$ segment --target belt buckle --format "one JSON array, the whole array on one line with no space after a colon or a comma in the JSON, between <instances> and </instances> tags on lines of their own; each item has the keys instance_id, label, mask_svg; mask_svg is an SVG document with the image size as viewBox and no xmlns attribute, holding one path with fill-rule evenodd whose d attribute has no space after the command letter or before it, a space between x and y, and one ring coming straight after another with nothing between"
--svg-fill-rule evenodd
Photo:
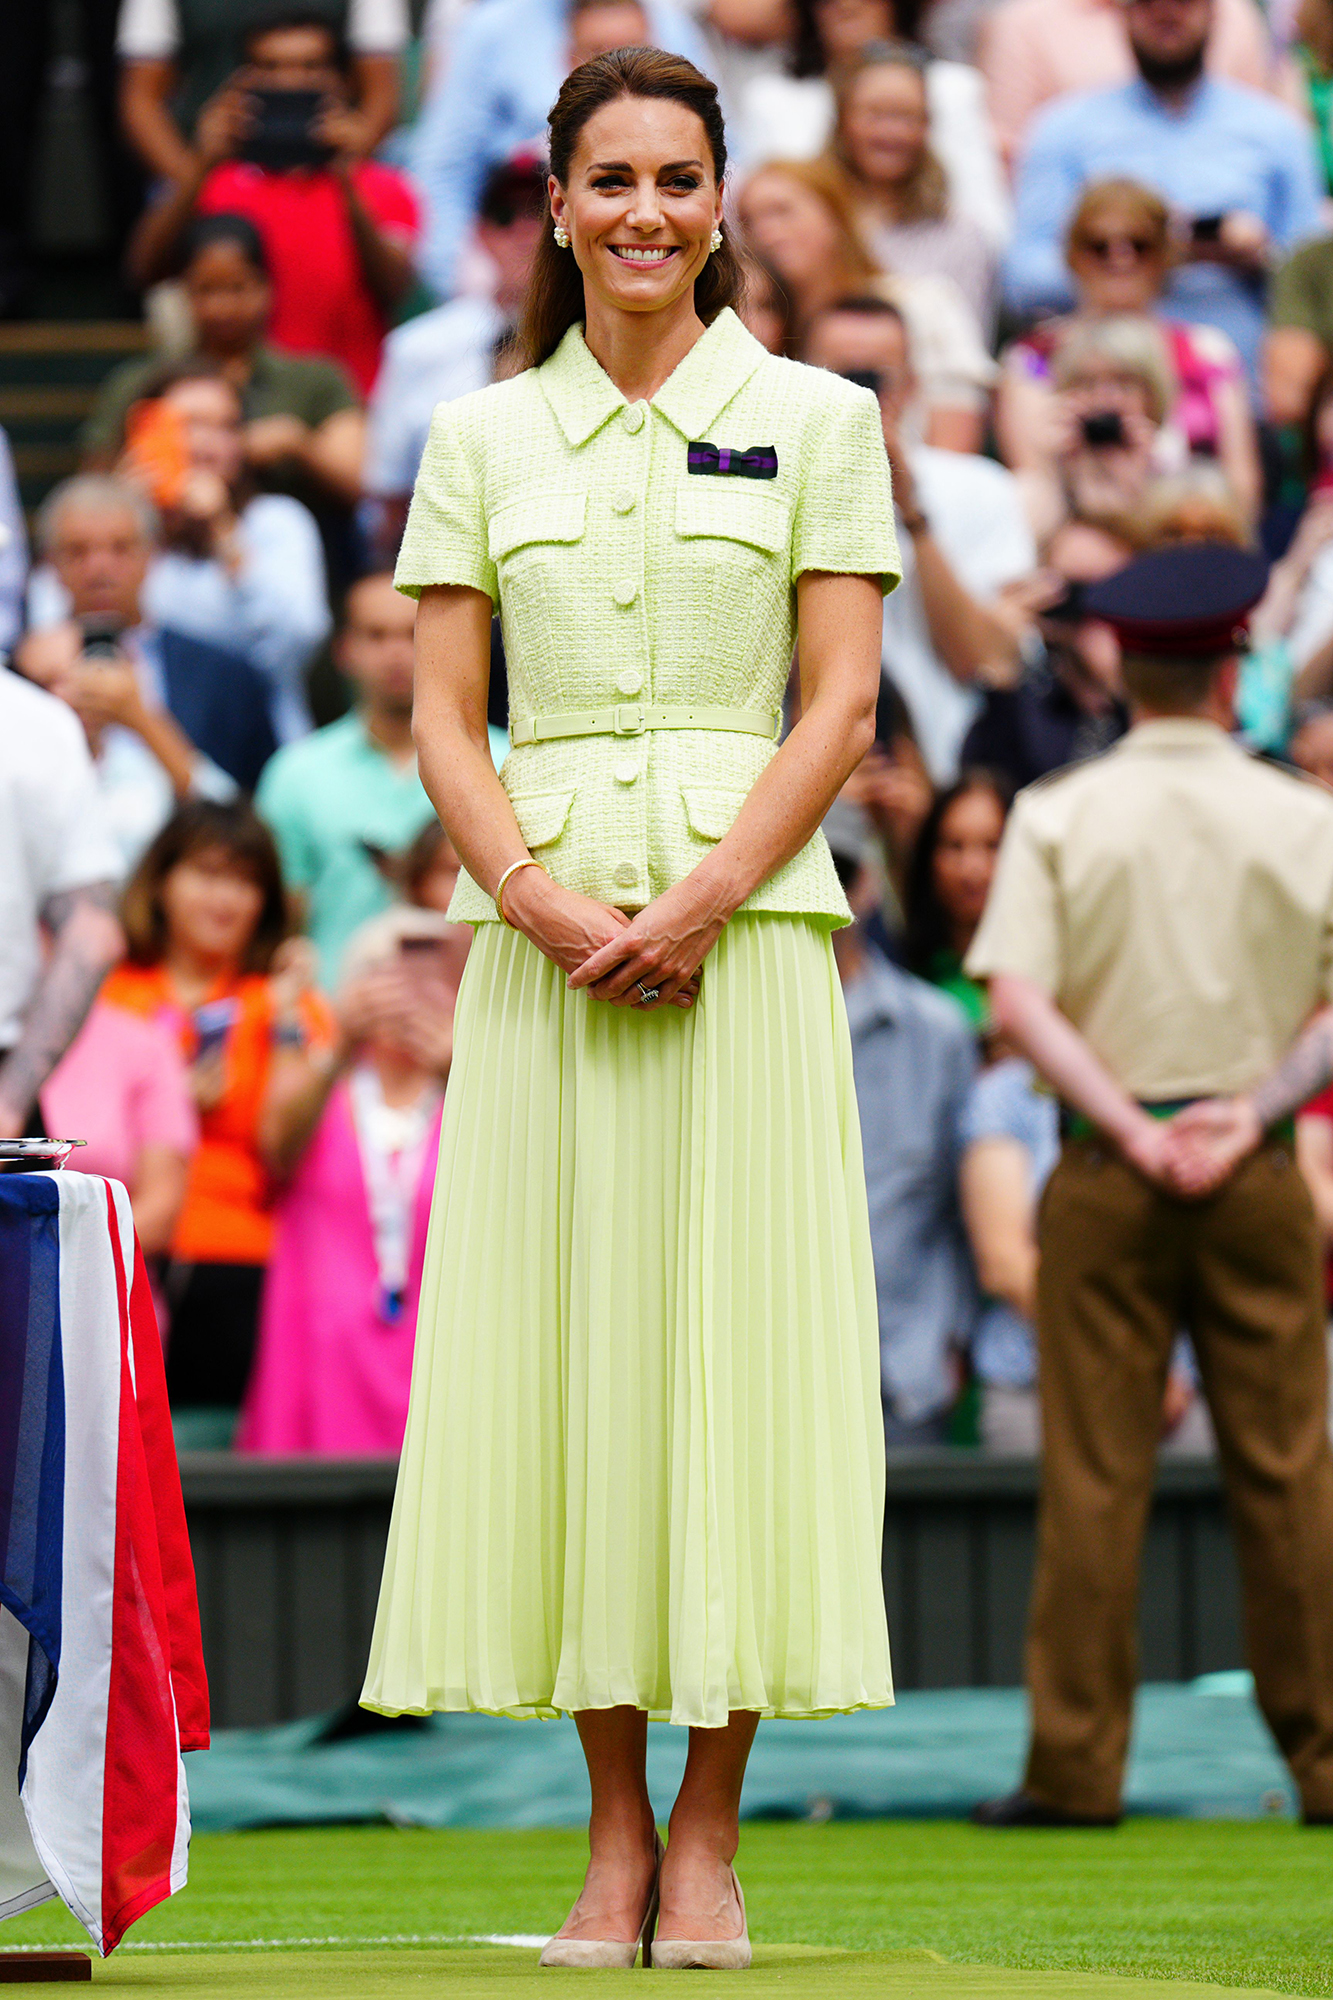
<instances>
[{"instance_id":1,"label":"belt buckle","mask_svg":"<svg viewBox=\"0 0 1333 2000\"><path fill-rule=\"evenodd\" d=\"M636 736L646 732L643 703L625 703L616 706L613 712L612 732L618 736Z\"/></svg>"}]
</instances>

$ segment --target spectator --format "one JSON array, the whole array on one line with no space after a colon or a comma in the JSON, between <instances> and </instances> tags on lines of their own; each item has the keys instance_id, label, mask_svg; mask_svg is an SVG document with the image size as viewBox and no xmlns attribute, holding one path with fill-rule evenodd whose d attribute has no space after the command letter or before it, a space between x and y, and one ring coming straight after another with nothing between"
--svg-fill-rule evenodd
<instances>
[{"instance_id":1,"label":"spectator","mask_svg":"<svg viewBox=\"0 0 1333 2000\"><path fill-rule=\"evenodd\" d=\"M80 726L62 702L0 668L0 1139L41 1134L38 1095L80 1028L107 971L123 950L123 936L112 912L118 859L103 825L90 761Z\"/></svg>"},{"instance_id":2,"label":"spectator","mask_svg":"<svg viewBox=\"0 0 1333 2000\"><path fill-rule=\"evenodd\" d=\"M962 1118L975 1071L974 1038L955 1007L923 982L900 970L868 943L861 921L833 932L834 950L846 1002L864 1151L879 1314L886 1440L890 1448L944 1444L959 1385L959 1356L969 1343L978 1302L957 1197ZM854 909L862 916L874 905L875 889L863 843L848 838L840 814L829 833L834 862Z\"/></svg>"},{"instance_id":3,"label":"spectator","mask_svg":"<svg viewBox=\"0 0 1333 2000\"><path fill-rule=\"evenodd\" d=\"M1119 642L1111 628L1082 614L1082 582L1070 585L1039 617L1036 630L1038 649L1026 659L1023 673L1015 686L986 688L982 707L964 739L960 760L964 767L982 766L1002 774L1013 792L1066 765L1100 754L1125 733L1129 718L1121 679Z\"/></svg>"},{"instance_id":4,"label":"spectator","mask_svg":"<svg viewBox=\"0 0 1333 2000\"><path fill-rule=\"evenodd\" d=\"M488 178L481 199L477 227L480 246L496 271L493 297L461 296L398 327L386 340L382 368L371 401L365 486L382 505L382 546L389 557L395 556L434 407L494 381L513 331L524 295L538 234L548 221L545 169L530 152L498 165Z\"/></svg>"},{"instance_id":5,"label":"spectator","mask_svg":"<svg viewBox=\"0 0 1333 2000\"><path fill-rule=\"evenodd\" d=\"M747 328L771 354L780 356L791 354L796 343L791 320L791 304L787 293L776 275L766 264L752 257L748 262L745 292L737 311Z\"/></svg>"},{"instance_id":6,"label":"spectator","mask_svg":"<svg viewBox=\"0 0 1333 2000\"><path fill-rule=\"evenodd\" d=\"M1264 394L1267 414L1274 424L1307 426L1311 422L1316 394L1333 365L1333 236L1324 235L1302 247L1280 268L1273 283L1263 357Z\"/></svg>"},{"instance_id":7,"label":"spectator","mask_svg":"<svg viewBox=\"0 0 1333 2000\"><path fill-rule=\"evenodd\" d=\"M185 1063L176 1039L160 1022L139 1018L99 997L67 1052L47 1080L40 1097L42 1120L49 1134L82 1138L87 1142L76 1158L79 1171L119 1179L129 1191L135 1227L146 1258L154 1262L167 1253L185 1196L189 1165L199 1140L198 1119Z\"/></svg>"},{"instance_id":8,"label":"spectator","mask_svg":"<svg viewBox=\"0 0 1333 2000\"><path fill-rule=\"evenodd\" d=\"M348 594L342 627L335 642L335 660L356 691L351 713L280 752L264 773L256 801L278 840L289 886L303 901L307 928L318 953L323 980L330 986L337 980L342 953L353 930L388 904L389 891L374 858L375 849L393 854L435 816L418 778L411 731L415 605L395 590L389 574L365 577Z\"/></svg>"},{"instance_id":9,"label":"spectator","mask_svg":"<svg viewBox=\"0 0 1333 2000\"><path fill-rule=\"evenodd\" d=\"M182 278L198 357L216 362L241 397L246 463L266 488L293 493L319 511L333 501L346 509L360 498L366 422L346 375L335 363L321 358L285 354L265 341L272 310L272 285L260 234L246 217L221 215L198 218L185 233ZM124 447L124 420L162 365L160 360L130 361L113 370L102 387L81 440L85 463L90 470L108 470Z\"/></svg>"},{"instance_id":10,"label":"spectator","mask_svg":"<svg viewBox=\"0 0 1333 2000\"><path fill-rule=\"evenodd\" d=\"M1003 0L983 16L976 56L985 79L987 100L998 142L1007 163L1020 159L1036 116L1049 101L1076 93L1109 90L1134 78L1135 61L1127 26L1126 0ZM1288 66L1277 61L1263 12L1250 0L1217 0L1215 27L1207 45L1206 66L1209 74L1296 102L1296 81Z\"/></svg>"},{"instance_id":11,"label":"spectator","mask_svg":"<svg viewBox=\"0 0 1333 2000\"><path fill-rule=\"evenodd\" d=\"M570 66L570 13L565 0L478 0L459 22L448 68L426 100L417 129L416 174L426 199L428 226L422 257L423 275L442 298L457 290L456 266L489 173L518 151L540 144L550 107ZM700 32L687 12L671 0L654 0L643 8L651 44L685 56L708 72L708 57Z\"/></svg>"},{"instance_id":12,"label":"spectator","mask_svg":"<svg viewBox=\"0 0 1333 2000\"><path fill-rule=\"evenodd\" d=\"M882 675L876 709L875 741L847 781L830 813L841 813L845 806L865 817L881 851L885 880L878 927L873 917L867 919L869 936L889 957L899 958L907 873L920 828L934 800L934 791L917 742L907 707L893 682Z\"/></svg>"},{"instance_id":13,"label":"spectator","mask_svg":"<svg viewBox=\"0 0 1333 2000\"><path fill-rule=\"evenodd\" d=\"M146 488L159 508L164 546L148 572L143 603L152 622L219 647L235 647L254 663L268 683L270 716L278 742L292 741L312 727L305 686L306 668L331 627L319 530L307 508L289 495L257 492L245 469L241 403L236 390L214 363L198 360L177 365L146 386L146 396L130 413L131 441L118 470Z\"/></svg>"},{"instance_id":14,"label":"spectator","mask_svg":"<svg viewBox=\"0 0 1333 2000\"><path fill-rule=\"evenodd\" d=\"M172 1033L189 1068L201 1133L171 1244L166 1286L171 1316L166 1374L173 1407L237 1408L251 1365L260 1287L273 1244L273 1165L288 1103L305 1096L334 1036L327 1007L306 986L301 958L286 947L287 909L276 850L266 829L248 806L200 801L185 806L156 837L127 888L122 906L130 959L111 976L103 992L107 1002Z\"/></svg>"},{"instance_id":15,"label":"spectator","mask_svg":"<svg viewBox=\"0 0 1333 2000\"><path fill-rule=\"evenodd\" d=\"M259 232L274 285L270 336L281 349L338 360L364 395L373 383L389 321L416 282L412 253L419 223L416 197L403 174L381 163L356 156L364 132L358 115L348 107L341 44L329 23L296 10L250 26L242 38L247 62L200 113L195 151L162 200L147 211L134 235L129 260L132 275L143 286L169 274L178 259L188 226L195 215L245 215ZM290 148L300 159L292 165L265 141L265 97L276 106L284 93L318 93L324 107Z\"/></svg>"},{"instance_id":16,"label":"spectator","mask_svg":"<svg viewBox=\"0 0 1333 2000\"><path fill-rule=\"evenodd\" d=\"M1304 704L1295 711L1287 752L1293 765L1333 791L1333 702L1325 700Z\"/></svg>"},{"instance_id":17,"label":"spectator","mask_svg":"<svg viewBox=\"0 0 1333 2000\"><path fill-rule=\"evenodd\" d=\"M24 595L28 570L26 530L9 441L4 431L0 428L0 663L12 647L23 626Z\"/></svg>"},{"instance_id":18,"label":"spectator","mask_svg":"<svg viewBox=\"0 0 1333 2000\"><path fill-rule=\"evenodd\" d=\"M1078 329L1120 315L1155 315L1173 262L1169 211L1157 193L1132 181L1112 178L1086 187L1068 225L1064 254L1078 303L1073 314L1044 322L1010 347L1004 358L996 406L996 429L1005 462L1018 472L1031 469L1042 454L1034 442L1046 433L1045 411L1053 391L1053 363L1062 341ZM1261 473L1254 422L1241 360L1230 340L1216 328L1157 317L1173 366L1177 394L1166 421L1180 437L1182 450L1217 459L1251 522L1257 517L1261 493Z\"/></svg>"},{"instance_id":19,"label":"spectator","mask_svg":"<svg viewBox=\"0 0 1333 2000\"><path fill-rule=\"evenodd\" d=\"M904 955L909 970L949 995L977 1034L987 1027L989 1011L984 987L963 972L963 960L984 912L1012 794L996 774L974 769L964 771L952 785L937 794L919 832L911 858L906 885Z\"/></svg>"},{"instance_id":20,"label":"spectator","mask_svg":"<svg viewBox=\"0 0 1333 2000\"><path fill-rule=\"evenodd\" d=\"M879 265L902 276L942 275L953 280L988 340L994 330L996 254L978 225L951 201L949 183L931 146L926 86L930 59L912 45L870 43L839 84L832 151L848 178L863 237Z\"/></svg>"},{"instance_id":21,"label":"spectator","mask_svg":"<svg viewBox=\"0 0 1333 2000\"><path fill-rule=\"evenodd\" d=\"M895 309L872 297L837 300L817 318L811 332L808 357L818 365L875 384L893 476L904 565L903 582L885 603L883 653L885 672L905 700L926 767L937 784L953 778L961 739L978 705L974 684L987 670L1010 672L1016 664L1017 644L1012 628L995 607L1001 587L1030 573L1036 557L1013 476L989 460L906 442L904 419L917 394L904 319Z\"/></svg>"},{"instance_id":22,"label":"spectator","mask_svg":"<svg viewBox=\"0 0 1333 2000\"><path fill-rule=\"evenodd\" d=\"M1036 1457L1040 1450L1040 1415L1036 1388L1037 1360L1033 1326L1038 1260L1036 1213L1041 1192L1060 1152L1057 1099L1038 1087L1031 1063L1010 1054L990 1063L977 1077L963 1115L960 1202L983 1299L971 1349L972 1368L980 1389L978 1427L982 1447L1000 1455Z\"/></svg>"},{"instance_id":23,"label":"spectator","mask_svg":"<svg viewBox=\"0 0 1333 2000\"><path fill-rule=\"evenodd\" d=\"M1294 24L1296 37L1293 52L1300 74L1300 101L1314 128L1317 143L1322 191L1326 197L1333 194L1333 4L1328 0L1300 0Z\"/></svg>"},{"instance_id":24,"label":"spectator","mask_svg":"<svg viewBox=\"0 0 1333 2000\"><path fill-rule=\"evenodd\" d=\"M753 167L772 157L809 158L823 152L833 135L837 115L831 78L853 69L869 45L895 42L918 43L917 26L921 8L910 0L795 0L796 30L788 74L760 73L742 85L736 135L736 156ZM1010 231L1011 213L977 70L965 63L933 59L923 67L931 151L943 167L951 210L975 223L993 250L1002 249Z\"/></svg>"},{"instance_id":25,"label":"spectator","mask_svg":"<svg viewBox=\"0 0 1333 2000\"><path fill-rule=\"evenodd\" d=\"M151 174L170 180L185 179L192 165L192 138L198 113L230 77L245 54L244 29L255 10L235 7L205 8L186 0L125 0L119 10L116 45L121 64L120 89L121 121L128 137ZM312 5L302 19L334 26L346 36L352 117L347 134L348 149L363 158L373 152L394 126L398 113L400 57L408 41L409 19L403 0L336 0L330 5Z\"/></svg>"},{"instance_id":26,"label":"spectator","mask_svg":"<svg viewBox=\"0 0 1333 2000\"><path fill-rule=\"evenodd\" d=\"M444 977L447 934L456 929L434 912L400 908L373 919L353 937L338 1003L340 1039L303 1100L290 1106L280 1147L286 1185L278 1202L274 1253L263 1290L257 1360L237 1441L238 1449L259 1454L396 1455L402 1443L443 1091L452 1053L454 991Z\"/></svg>"},{"instance_id":27,"label":"spectator","mask_svg":"<svg viewBox=\"0 0 1333 2000\"><path fill-rule=\"evenodd\" d=\"M1039 546L1053 569L1072 579L1107 573L1132 553L1137 519L1154 476L1177 469L1185 458L1180 439L1163 428L1178 387L1159 324L1143 315L1120 314L1088 322L1071 331L1058 347L1052 364L1052 393L1034 408L1019 479Z\"/></svg>"},{"instance_id":28,"label":"spectator","mask_svg":"<svg viewBox=\"0 0 1333 2000\"><path fill-rule=\"evenodd\" d=\"M145 719L165 710L178 726L168 754L168 732L156 729L148 747L170 775L178 797L201 788L216 792L216 784L196 760L207 759L243 789L251 789L276 744L268 715L268 691L262 676L246 658L154 623L144 602L145 583L155 551L156 519L150 504L129 483L102 475L84 474L58 486L43 505L39 519L40 545L68 602L69 616L49 630L31 634L15 657L21 669L46 682L77 667L92 629L105 649L133 669L133 681L107 682L103 700L84 676L78 700L98 727L113 722L125 725L145 741Z\"/></svg>"},{"instance_id":29,"label":"spectator","mask_svg":"<svg viewBox=\"0 0 1333 2000\"><path fill-rule=\"evenodd\" d=\"M1058 100L1042 112L1032 129L1017 179L1015 235L1005 265L1009 305L1021 316L1068 309L1074 300L1062 256L1063 239L1080 191L1087 182L1122 175L1150 184L1179 212L1186 233L1179 264L1164 295L1172 315L1222 328L1253 375L1264 317L1264 283L1271 263L1319 227L1319 200L1310 134L1284 106L1230 82L1202 75L1213 19L1213 0L1126 0L1125 18L1139 76L1132 83Z\"/></svg>"},{"instance_id":30,"label":"spectator","mask_svg":"<svg viewBox=\"0 0 1333 2000\"><path fill-rule=\"evenodd\" d=\"M996 372L962 296L948 278L887 277L878 269L861 239L843 176L825 161L772 161L750 176L740 191L738 213L748 243L774 274L790 299L789 350L802 358L814 318L841 298L852 295L881 297L897 307L909 329L921 406L919 427L930 444L961 452L974 452L980 444L989 392Z\"/></svg>"}]
</instances>

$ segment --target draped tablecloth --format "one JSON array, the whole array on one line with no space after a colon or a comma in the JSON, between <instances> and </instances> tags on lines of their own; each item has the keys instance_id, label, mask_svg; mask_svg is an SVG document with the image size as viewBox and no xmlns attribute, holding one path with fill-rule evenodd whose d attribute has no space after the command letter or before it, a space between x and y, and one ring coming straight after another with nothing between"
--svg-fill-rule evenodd
<instances>
[{"instance_id":1,"label":"draped tablecloth","mask_svg":"<svg viewBox=\"0 0 1333 2000\"><path fill-rule=\"evenodd\" d=\"M194 1578L169 1415L156 1316L124 1186L96 1176L58 1172L0 1175L0 1918L60 1895L105 1956L142 1913L185 1885L190 1823L182 1751L208 1745L208 1704Z\"/></svg>"}]
</instances>

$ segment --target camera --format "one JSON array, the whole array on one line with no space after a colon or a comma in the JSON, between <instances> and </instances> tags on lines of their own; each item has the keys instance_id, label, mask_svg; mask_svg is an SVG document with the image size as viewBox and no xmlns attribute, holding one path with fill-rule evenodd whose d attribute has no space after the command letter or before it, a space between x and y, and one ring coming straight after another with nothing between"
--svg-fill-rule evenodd
<instances>
[{"instance_id":1,"label":"camera","mask_svg":"<svg viewBox=\"0 0 1333 2000\"><path fill-rule=\"evenodd\" d=\"M1091 447L1121 445L1126 441L1124 425L1120 413L1113 411L1101 411L1085 416L1081 421L1081 429L1085 443Z\"/></svg>"},{"instance_id":2,"label":"camera","mask_svg":"<svg viewBox=\"0 0 1333 2000\"><path fill-rule=\"evenodd\" d=\"M89 661L120 661L123 656L122 634L123 625L121 620L104 614L91 614L78 620L83 636L81 652L82 658Z\"/></svg>"},{"instance_id":3,"label":"camera","mask_svg":"<svg viewBox=\"0 0 1333 2000\"><path fill-rule=\"evenodd\" d=\"M324 93L316 90L288 90L256 89L248 95L252 121L236 155L241 159L273 171L326 165L333 156L333 149L315 136L313 127L326 101Z\"/></svg>"}]
</instances>

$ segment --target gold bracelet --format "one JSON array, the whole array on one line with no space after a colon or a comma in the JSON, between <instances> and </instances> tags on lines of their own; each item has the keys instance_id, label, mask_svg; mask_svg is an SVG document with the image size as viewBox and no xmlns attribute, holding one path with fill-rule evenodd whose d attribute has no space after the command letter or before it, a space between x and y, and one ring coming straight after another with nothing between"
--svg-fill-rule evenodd
<instances>
[{"instance_id":1,"label":"gold bracelet","mask_svg":"<svg viewBox=\"0 0 1333 2000\"><path fill-rule=\"evenodd\" d=\"M546 872L539 861L531 856L524 856L507 867L499 879L493 898L502 921L510 927L514 927L505 913L502 900L503 888L510 877L517 871L525 867L531 866L542 868L542 872Z\"/></svg>"}]
</instances>

